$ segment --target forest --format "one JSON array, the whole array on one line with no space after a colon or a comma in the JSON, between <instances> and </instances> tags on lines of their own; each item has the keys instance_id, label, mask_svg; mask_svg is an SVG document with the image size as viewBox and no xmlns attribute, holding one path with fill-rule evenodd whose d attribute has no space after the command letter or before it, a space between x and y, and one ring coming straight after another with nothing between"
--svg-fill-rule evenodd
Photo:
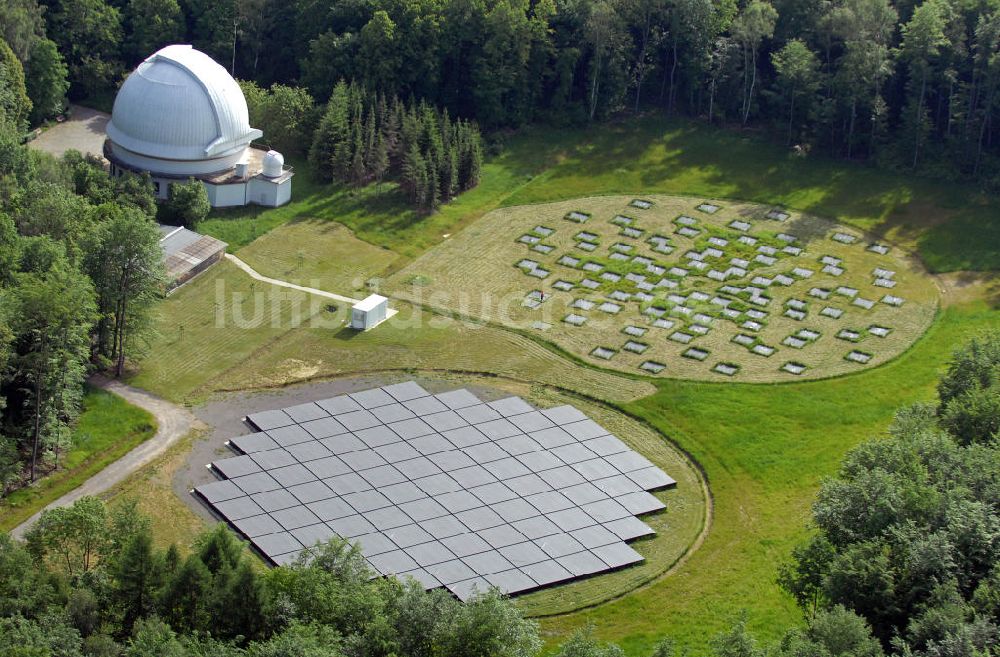
<instances>
[{"instance_id":1,"label":"forest","mask_svg":"<svg viewBox=\"0 0 1000 657\"><path fill-rule=\"evenodd\" d=\"M451 122L447 110L439 112L425 103L404 105L397 96L390 98L370 92L358 85L340 82L335 87L314 135L308 157L320 176L359 186L373 182L379 186L387 174L396 178L412 204L419 208L431 211L479 182L483 158L480 133L476 125L466 121Z\"/></svg>"},{"instance_id":2,"label":"forest","mask_svg":"<svg viewBox=\"0 0 1000 657\"><path fill-rule=\"evenodd\" d=\"M537 657L542 647L538 624L523 617L513 601L488 592L463 605L441 589L427 593L416 583L372 577L358 548L337 539L312 547L293 564L266 570L254 567L242 543L221 522L203 533L192 546L157 548L148 520L129 499L110 507L95 498L82 498L72 506L45 511L21 544L0 533L0 654L39 657L116 656L315 657ZM939 402L900 409L888 434L864 442L847 455L837 476L824 483L813 509L813 533L781 568L780 584L801 604L805 626L788 630L775 646L758 642L740 617L711 643L713 657L960 657L991 654L1000 641L1000 452L996 439L1000 422L1000 331L978 337L957 351L938 386ZM624 657L620 647L597 640L586 626L550 653L562 657ZM650 657L671 657L687 654L667 637L656 644Z\"/></svg>"},{"instance_id":3,"label":"forest","mask_svg":"<svg viewBox=\"0 0 1000 657\"><path fill-rule=\"evenodd\" d=\"M91 371L104 369L120 376L133 356L140 354L151 329L151 311L166 289L156 218L187 224L208 211L208 198L201 183L175 185L171 199L158 207L150 178L132 175L109 177L100 162L70 150L61 161L21 145L15 131L0 113L0 497L59 467L61 454L70 446L72 429L79 415L84 380Z\"/></svg>"},{"instance_id":4,"label":"forest","mask_svg":"<svg viewBox=\"0 0 1000 657\"><path fill-rule=\"evenodd\" d=\"M339 81L353 81L373 93L414 99L447 110L453 118L476 121L488 134L533 123L582 124L628 113L654 110L697 117L712 123L764 131L804 153L814 151L944 179L973 178L990 188L1000 186L1000 146L993 130L1000 103L1000 9L992 2L962 3L951 0L746 0L347 0L342 2L255 0L8 0L0 9L0 34L27 70L31 107L22 114L34 124L55 113L68 84L69 97L109 106L115 88L136 63L165 43L188 42L214 56L237 76L266 88L276 84L300 88L323 105Z\"/></svg>"}]
</instances>

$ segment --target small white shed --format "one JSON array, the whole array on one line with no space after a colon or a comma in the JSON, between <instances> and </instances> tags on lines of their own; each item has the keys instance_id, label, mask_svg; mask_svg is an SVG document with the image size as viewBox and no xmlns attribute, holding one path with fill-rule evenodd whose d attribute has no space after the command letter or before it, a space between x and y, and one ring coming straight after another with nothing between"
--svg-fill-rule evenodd
<instances>
[{"instance_id":1,"label":"small white shed","mask_svg":"<svg viewBox=\"0 0 1000 657\"><path fill-rule=\"evenodd\" d=\"M356 304L352 307L351 320L351 328L364 331L374 327L386 319L388 313L387 298L376 294L372 294Z\"/></svg>"}]
</instances>

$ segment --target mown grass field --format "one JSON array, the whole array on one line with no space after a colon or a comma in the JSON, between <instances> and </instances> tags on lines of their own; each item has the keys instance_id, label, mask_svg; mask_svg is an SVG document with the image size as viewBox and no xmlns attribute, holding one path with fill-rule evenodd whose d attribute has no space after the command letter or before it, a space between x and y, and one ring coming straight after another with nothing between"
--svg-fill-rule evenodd
<instances>
[{"instance_id":1,"label":"mown grass field","mask_svg":"<svg viewBox=\"0 0 1000 657\"><path fill-rule=\"evenodd\" d=\"M770 206L715 202L723 207L713 215L697 211L702 198L644 195L656 204L645 210L630 207L632 196L605 196L495 210L396 273L389 281L389 294L529 331L541 340L550 341L597 366L642 374L641 364L650 360L665 365L660 377L723 381L726 377L712 369L719 362L740 367L731 380L765 382L794 380L796 376L780 369L785 362L803 363L807 369L797 377L808 379L851 373L886 362L910 346L927 328L937 309L938 291L923 269L898 247L883 256L867 251L868 242L860 232L817 218L795 214L783 222L765 220ZM748 315L731 321L713 303L690 301L681 307L669 297L703 293L713 297L726 287L751 285L756 276L770 279L783 274L796 281L787 286L775 283L765 289L771 301L760 309L768 314L759 330L741 327ZM620 312L610 315L598 309L612 291L638 292L628 279L613 284L581 269L585 263L600 263L609 272L642 274L650 284L661 277L626 260L634 256L651 259L665 271L677 265L689 271L685 278L673 278L678 287L652 289L653 302L619 301ZM711 246L709 236L727 239L723 257L705 259L717 271L726 271L733 256L750 261L747 275L717 283L692 267L683 256L691 250L702 252ZM788 245L774 235L784 233L796 236L801 255L782 254L772 266L754 261L758 248L739 243L740 232L727 226L735 220L752 222L751 234L776 250ZM861 298L876 302L869 310L853 305L850 298L833 293L824 301L808 295L815 286L831 292L841 286L853 287ZM540 226L554 232L539 243L555 250L544 255L517 240ZM629 239L611 219L625 215L644 231L641 238ZM696 222L699 236L679 236L674 220L682 214ZM731 339L738 335L776 350L769 356L756 354ZM877 267L894 272L895 287L888 289L872 285ZM652 234L669 238L673 253L660 255L647 240ZM783 341L806 328L820 335L795 348ZM527 258L551 273L541 280L516 266ZM807 316L803 320L782 315L791 299L804 303ZM657 329L643 310L659 307L672 326ZM542 291L549 299L538 308L526 308L522 302L532 290ZM838 275L823 273L822 257L837 257L844 271ZM585 232L595 236L597 248L589 252L579 249L576 236ZM845 359L855 349L872 356L866 366ZM563 218L571 212L587 212L591 218L581 225ZM878 302L887 293L906 299L900 308ZM707 335L697 334L697 313L708 314ZM690 347L708 352L704 361L682 357ZM858 241L843 245L830 237L844 230ZM887 337L878 337L866 331L872 324L892 329ZM744 310L754 307L729 292L721 295ZM856 331L860 338L850 341L836 337L841 328ZM572 326L563 320L571 313L586 319L584 326ZM628 249L625 262L610 259L616 246ZM648 331L642 337L631 337L622 331L629 325ZM591 353L597 346L615 351L606 361ZM645 346L643 353L631 353L623 347L628 340ZM819 311L828 307L844 312L840 318L823 317ZM694 338L688 343L673 341L669 336L682 332ZM585 278L602 285L592 292L578 284ZM569 292L555 288L557 280L577 285ZM573 307L580 299L594 304L594 310ZM808 268L811 277L796 276L795 268ZM560 263L565 256L580 261L572 266ZM541 321L547 328L534 328Z\"/></svg>"},{"instance_id":2,"label":"mown grass field","mask_svg":"<svg viewBox=\"0 0 1000 657\"><path fill-rule=\"evenodd\" d=\"M746 608L751 629L770 641L801 620L800 612L775 583L777 567L806 532L810 505L822 477L834 474L844 453L859 441L883 431L900 405L933 398L935 381L955 347L978 331L1000 324L1000 298L994 274L961 275L935 281L945 290L942 308L927 333L899 357L879 368L827 380L767 385L660 380L655 382L593 369L514 332L457 321L402 306L399 321L360 335L341 329L341 317L322 307L298 309L299 317L322 319L321 325L292 327L293 308L263 304L263 316L277 320L238 330L215 318L232 315L236 303L218 289L266 297L271 293L225 263L172 296L161 306L160 336L133 382L172 399L195 401L217 391L277 385L319 377L382 369L461 370L498 374L525 382L550 383L624 405L625 410L653 424L701 463L715 499L715 520L706 541L680 569L615 600L575 613L543 619L542 627L550 646L583 624L593 623L597 636L622 643L628 655L646 656L655 640L669 635L698 650ZM662 193L778 204L848 223L918 251L926 265L937 271L1000 269L1000 225L989 213L997 201L957 185L938 185L815 157L796 159L780 147L691 124L648 118L584 131L538 130L513 138L502 156L487 164L482 185L429 218L418 219L397 207L388 189L376 198L373 191L301 185L305 173L300 166L294 203L282 209L212 218L201 227L239 247L270 229L296 219L336 220L351 228L356 237L398 255L387 267L395 270L494 208L606 194ZM311 263L321 262L324 254L290 255L283 260L289 278L309 279ZM557 604L560 588L545 593Z\"/></svg>"},{"instance_id":3,"label":"mown grass field","mask_svg":"<svg viewBox=\"0 0 1000 657\"><path fill-rule=\"evenodd\" d=\"M282 208L266 210L253 206L214 214L198 228L229 243L233 252L279 225L298 218L334 220L352 229L359 238L404 256L394 265L398 267L496 207L531 204L604 194L659 193L729 199L779 205L851 224L916 251L932 271L1000 270L1000 222L995 220L995 199L970 186L954 183L938 183L827 158L817 152L805 158L793 155L787 148L748 134L724 131L693 122L650 116L582 129L536 128L509 138L502 152L485 164L481 184L428 218L407 210L398 191L387 183L379 194L372 186L359 190L316 181L304 161L294 161L293 202Z\"/></svg>"},{"instance_id":4,"label":"mown grass field","mask_svg":"<svg viewBox=\"0 0 1000 657\"><path fill-rule=\"evenodd\" d=\"M525 337L499 329L438 316L403 306L397 316L371 332L359 333L343 326L346 307L330 313L327 305L301 293L256 283L227 261L175 292L160 308L160 332L132 383L178 402L196 403L214 392L279 386L307 379L336 376L359 371L430 369L495 373L512 379L566 387L599 399L622 403L654 393L655 387L646 381L591 369L583 369Z\"/></svg>"},{"instance_id":5,"label":"mown grass field","mask_svg":"<svg viewBox=\"0 0 1000 657\"><path fill-rule=\"evenodd\" d=\"M83 411L73 432L71 448L61 456L60 468L27 488L16 491L0 501L0 531L9 531L51 502L73 489L139 444L153 436L156 430L155 420L148 412L126 402L117 396L94 387L88 387L83 400Z\"/></svg>"},{"instance_id":6,"label":"mown grass field","mask_svg":"<svg viewBox=\"0 0 1000 657\"><path fill-rule=\"evenodd\" d=\"M549 641L556 641L574 628L593 622L597 636L621 643L629 655L648 655L656 639L670 635L684 645L700 649L716 633L728 628L742 609L748 610L750 628L771 641L801 618L797 608L776 586L777 567L806 534L810 507L821 478L835 474L844 452L859 442L883 431L900 405L934 399L936 379L949 358L953 347L979 331L996 326L1000 316L996 308L978 300L945 308L928 333L902 357L877 369L852 376L814 382L774 385L718 384L675 381L658 382L658 393L628 405L627 409L647 419L687 450L705 469L715 501L715 521L705 543L677 573L621 599L591 610L543 621Z\"/></svg>"},{"instance_id":7,"label":"mown grass field","mask_svg":"<svg viewBox=\"0 0 1000 657\"><path fill-rule=\"evenodd\" d=\"M398 257L395 253L356 238L349 229L338 223L320 220L297 219L276 228L239 251L239 256L253 268L269 277L287 280L294 278L293 282L360 298L367 293L369 281L378 278ZM299 278L307 272L309 278Z\"/></svg>"}]
</instances>

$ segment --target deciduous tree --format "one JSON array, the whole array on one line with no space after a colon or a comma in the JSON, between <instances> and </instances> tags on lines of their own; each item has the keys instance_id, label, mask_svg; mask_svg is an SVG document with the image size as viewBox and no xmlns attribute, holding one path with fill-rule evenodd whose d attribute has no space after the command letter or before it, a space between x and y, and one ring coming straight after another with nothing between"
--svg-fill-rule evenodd
<instances>
[{"instance_id":1,"label":"deciduous tree","mask_svg":"<svg viewBox=\"0 0 1000 657\"><path fill-rule=\"evenodd\" d=\"M753 0L743 9L733 22L732 27L733 36L741 46L743 53L743 73L744 83L742 113L743 126L747 124L753 103L757 78L757 61L762 42L772 36L778 16L776 11L771 4L763 0Z\"/></svg>"},{"instance_id":2,"label":"deciduous tree","mask_svg":"<svg viewBox=\"0 0 1000 657\"><path fill-rule=\"evenodd\" d=\"M777 74L777 83L788 104L789 109L788 120L788 143L792 143L797 99L801 97L808 99L819 87L818 69L819 65L818 59L803 41L794 39L785 44L782 49L772 55L772 64Z\"/></svg>"},{"instance_id":3,"label":"deciduous tree","mask_svg":"<svg viewBox=\"0 0 1000 657\"><path fill-rule=\"evenodd\" d=\"M38 39L31 47L26 79L26 89L32 104L30 119L31 125L36 125L63 112L66 105L66 95L69 89L68 70L64 60L55 43L48 39Z\"/></svg>"},{"instance_id":4,"label":"deciduous tree","mask_svg":"<svg viewBox=\"0 0 1000 657\"><path fill-rule=\"evenodd\" d=\"M85 247L84 266L94 284L100 318L97 325L97 345L99 352L113 362L116 376L122 376L127 356L133 353L144 336L150 329L150 314L165 281L160 244L160 233L155 223L136 208L116 211L113 216L97 226Z\"/></svg>"}]
</instances>

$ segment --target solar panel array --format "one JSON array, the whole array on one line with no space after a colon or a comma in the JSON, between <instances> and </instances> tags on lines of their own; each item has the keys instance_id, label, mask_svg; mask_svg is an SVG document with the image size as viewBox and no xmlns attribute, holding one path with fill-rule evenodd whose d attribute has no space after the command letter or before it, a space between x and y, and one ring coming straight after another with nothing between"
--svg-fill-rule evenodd
<instances>
[{"instance_id":1,"label":"solar panel array","mask_svg":"<svg viewBox=\"0 0 1000 657\"><path fill-rule=\"evenodd\" d=\"M371 566L382 575L412 576L428 589L443 586L463 600L492 586L513 594L633 564L643 558L625 542L655 532L635 516L663 509L665 505L647 491L675 485L674 480L574 407L565 405L539 411L517 396L486 403L464 388L433 395L413 381L247 416L247 422L259 431L227 442L240 455L212 462L211 469L224 479L195 488L195 492L274 564L289 564L304 548L337 536L357 543Z\"/></svg>"}]
</instances>

